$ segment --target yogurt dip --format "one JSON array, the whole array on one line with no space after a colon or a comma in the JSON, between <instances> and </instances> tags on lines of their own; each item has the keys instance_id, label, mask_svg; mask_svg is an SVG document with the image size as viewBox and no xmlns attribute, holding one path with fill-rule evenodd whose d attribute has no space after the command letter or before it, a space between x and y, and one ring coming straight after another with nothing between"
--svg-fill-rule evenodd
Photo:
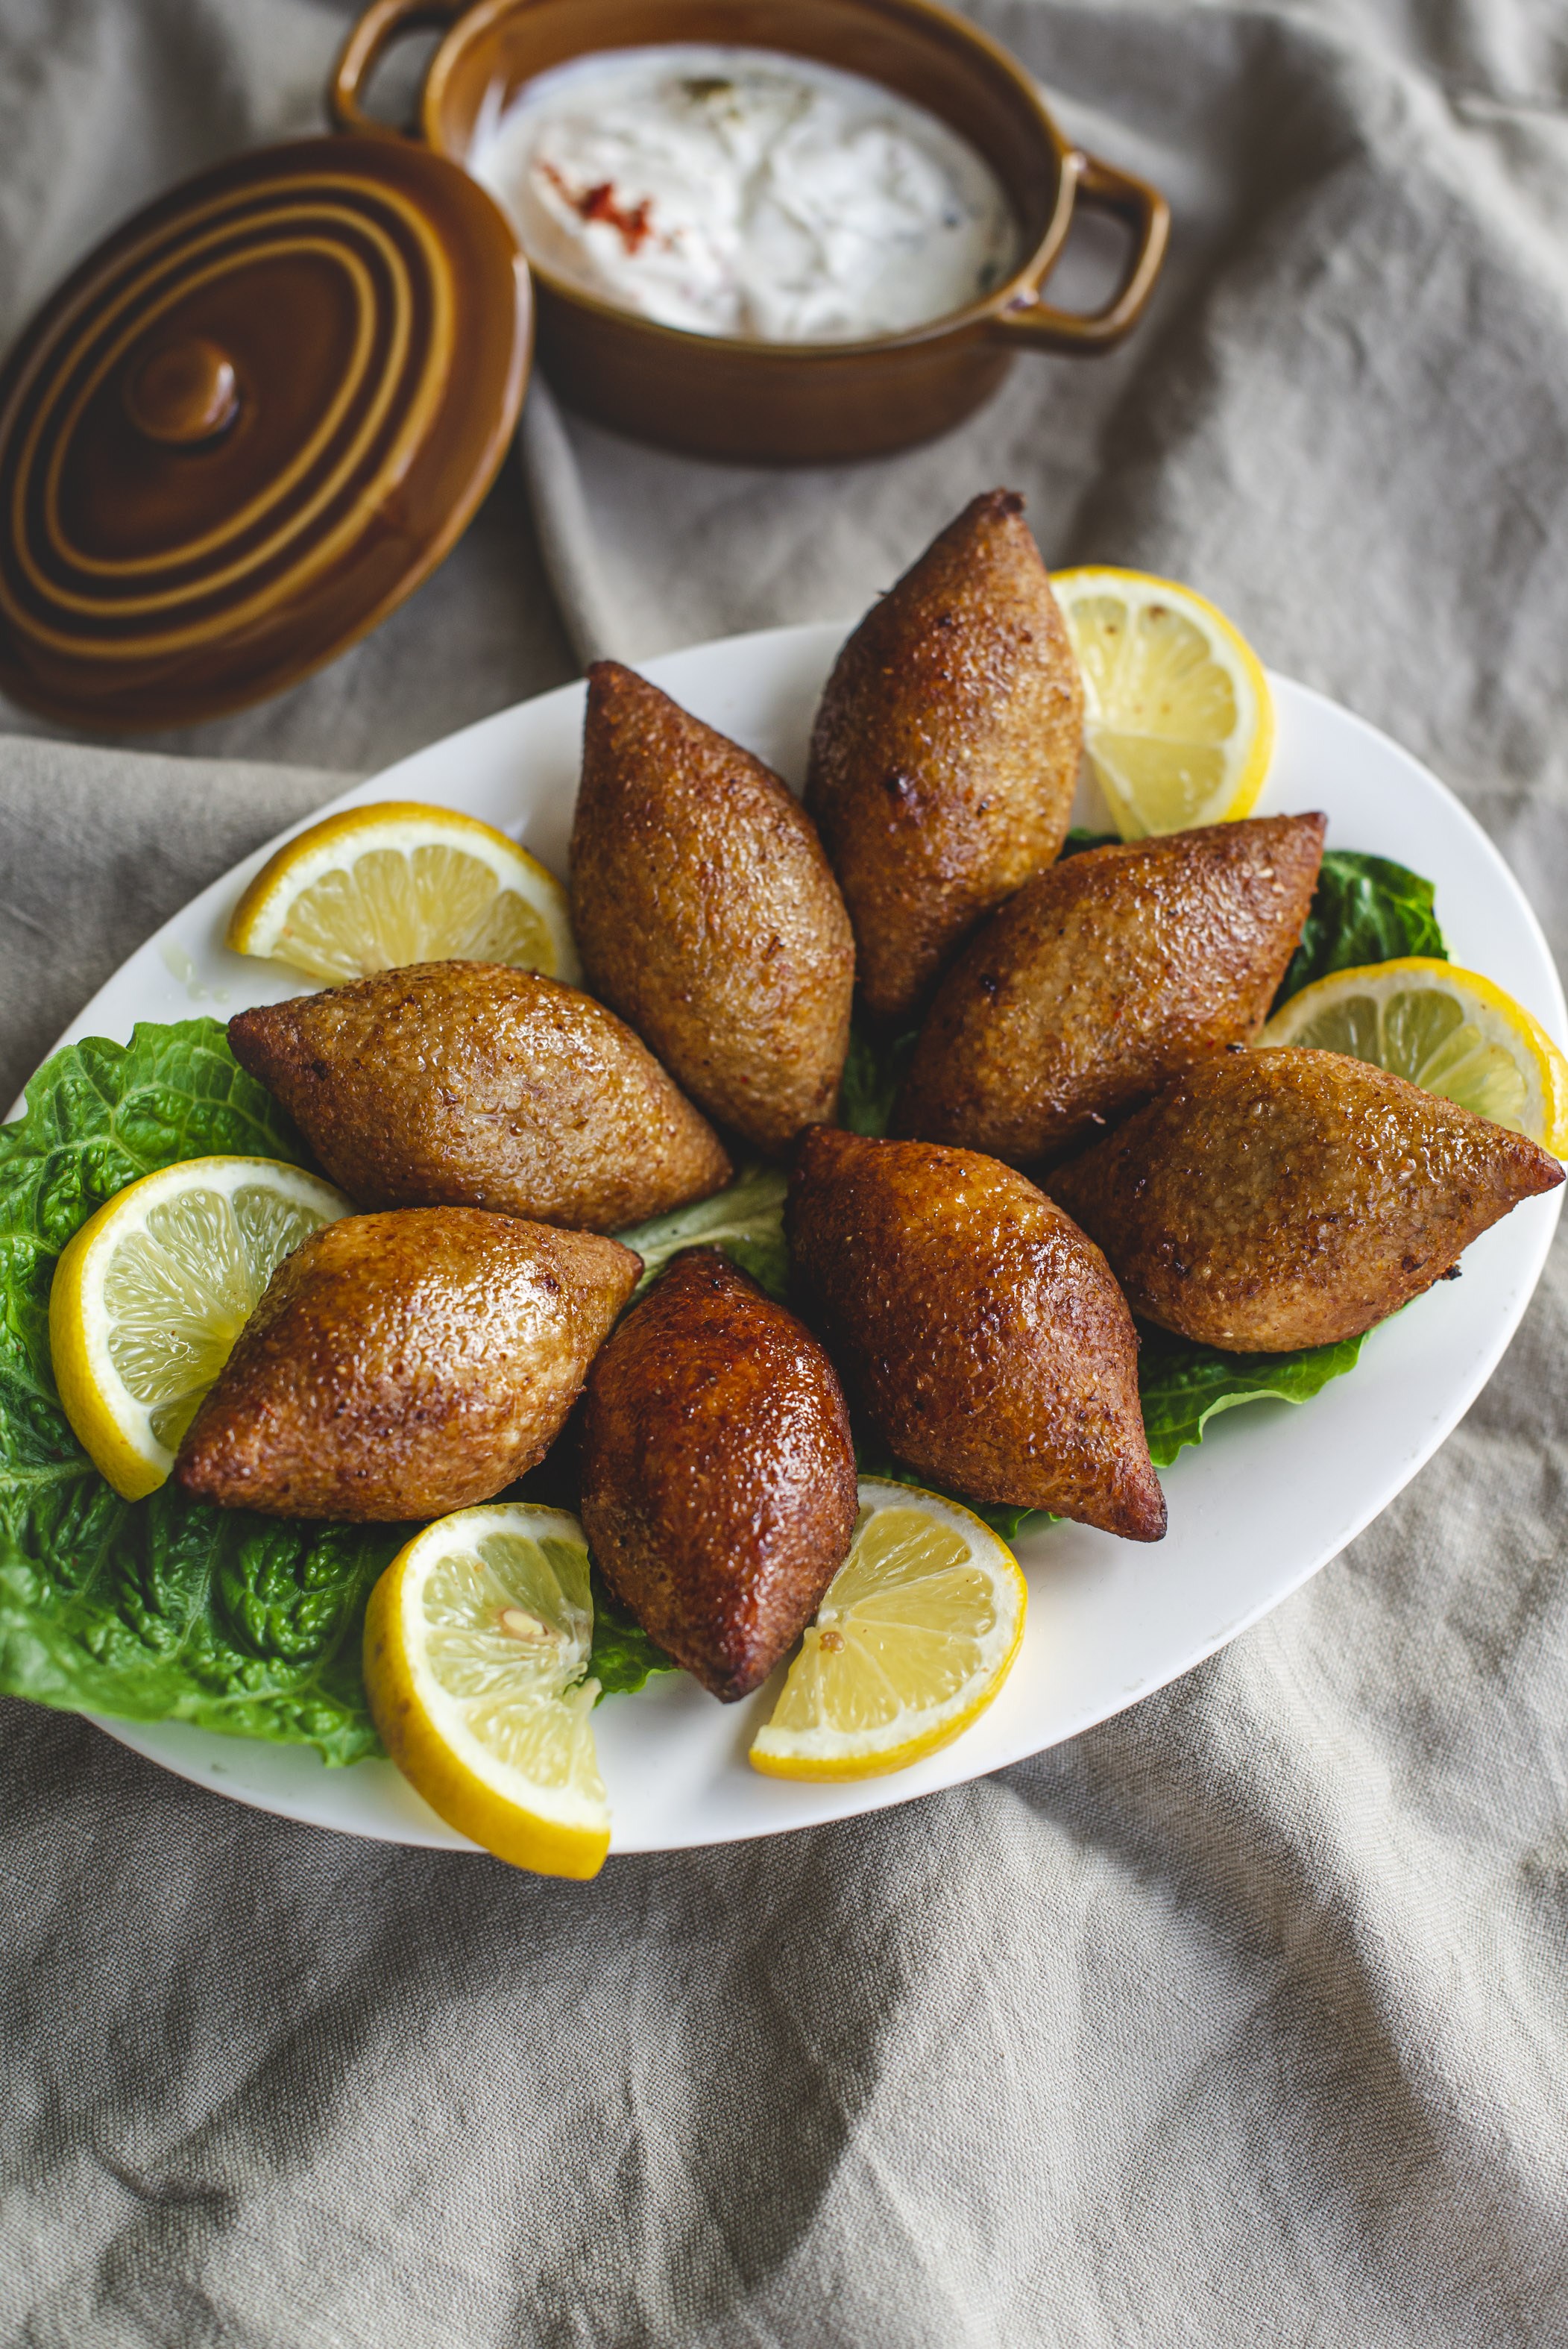
<instances>
[{"instance_id":1,"label":"yogurt dip","mask_svg":"<svg viewBox=\"0 0 1568 2349\"><path fill-rule=\"evenodd\" d=\"M619 307L693 332L788 343L848 342L894 333L960 309L1000 283L1017 263L1019 232L999 182L977 153L934 115L873 81L805 58L753 47L677 45L593 54L534 78L493 124L480 127L468 166L511 215L528 258Z\"/></svg>"}]
</instances>

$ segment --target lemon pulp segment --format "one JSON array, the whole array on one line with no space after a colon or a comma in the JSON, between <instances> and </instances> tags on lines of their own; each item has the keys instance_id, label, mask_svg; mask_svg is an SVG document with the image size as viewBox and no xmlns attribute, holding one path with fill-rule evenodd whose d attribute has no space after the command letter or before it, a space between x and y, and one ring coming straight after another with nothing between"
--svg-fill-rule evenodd
<instances>
[{"instance_id":1,"label":"lemon pulp segment","mask_svg":"<svg viewBox=\"0 0 1568 2349\"><path fill-rule=\"evenodd\" d=\"M504 833L457 812L415 803L390 802L345 812L311 827L280 848L242 896L230 924L226 941L233 950L280 960L330 983L429 959L472 959L502 963L572 981L579 975L564 893L546 869Z\"/></svg>"},{"instance_id":2,"label":"lemon pulp segment","mask_svg":"<svg viewBox=\"0 0 1568 2349\"><path fill-rule=\"evenodd\" d=\"M979 1519L944 1497L883 1480L864 1479L861 1486L861 1513L849 1557L832 1583L792 1665L772 1715L753 1744L750 1759L765 1774L804 1778L859 1777L901 1768L952 1740L991 1702L1007 1674L1021 1640L1027 1595L1012 1551Z\"/></svg>"},{"instance_id":3,"label":"lemon pulp segment","mask_svg":"<svg viewBox=\"0 0 1568 2349\"><path fill-rule=\"evenodd\" d=\"M78 1439L104 1476L126 1498L140 1497L166 1480L181 1440L277 1267L313 1230L352 1211L349 1201L324 1182L280 1162L236 1156L181 1162L147 1175L114 1195L74 1237L57 1264L49 1299L51 1350L61 1402Z\"/></svg>"},{"instance_id":4,"label":"lemon pulp segment","mask_svg":"<svg viewBox=\"0 0 1568 2349\"><path fill-rule=\"evenodd\" d=\"M1291 999L1268 1022L1258 1040L1261 1047L1293 1045L1336 1051L1369 1062L1542 1144L1562 1156L1568 1149L1568 1062L1536 1019L1489 979L1434 957L1406 957L1329 974Z\"/></svg>"},{"instance_id":5,"label":"lemon pulp segment","mask_svg":"<svg viewBox=\"0 0 1568 2349\"><path fill-rule=\"evenodd\" d=\"M1097 567L1064 572L1052 579L1085 682L1085 751L1123 838L1137 838L1245 815L1255 804L1267 773L1274 737L1272 698L1258 657L1229 621L1195 591L1141 574Z\"/></svg>"},{"instance_id":6,"label":"lemon pulp segment","mask_svg":"<svg viewBox=\"0 0 1568 2349\"><path fill-rule=\"evenodd\" d=\"M609 1846L608 1806L595 1753L592 1717L599 1684L584 1676L592 1644L593 1612L585 1536L569 1513L524 1504L500 1503L456 1513L426 1528L401 1551L377 1586L366 1618L365 1677L373 1715L392 1758L438 1816L501 1859L536 1871L582 1878L596 1873Z\"/></svg>"}]
</instances>

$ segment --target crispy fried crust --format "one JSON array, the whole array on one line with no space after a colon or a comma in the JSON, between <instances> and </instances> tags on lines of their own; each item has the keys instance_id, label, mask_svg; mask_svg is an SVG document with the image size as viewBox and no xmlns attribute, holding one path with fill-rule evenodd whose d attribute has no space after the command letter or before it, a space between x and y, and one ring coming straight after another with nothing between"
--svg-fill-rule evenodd
<instances>
[{"instance_id":1,"label":"crispy fried crust","mask_svg":"<svg viewBox=\"0 0 1568 2349\"><path fill-rule=\"evenodd\" d=\"M1050 1178L1052 1193L1102 1246L1136 1312L1193 1340L1243 1351L1287 1351L1355 1337L1400 1307L1450 1268L1468 1244L1524 1198L1557 1186L1563 1169L1535 1143L1370 1065L1338 1054L1292 1048L1228 1053L1193 1063L1115 1133Z\"/></svg>"},{"instance_id":2,"label":"crispy fried crust","mask_svg":"<svg viewBox=\"0 0 1568 2349\"><path fill-rule=\"evenodd\" d=\"M1165 1530L1165 1503L1145 1443L1137 1384L1138 1340L1127 1307L1098 1248L1034 1185L994 1158L914 1142L878 1142L814 1128L800 1144L787 1214L793 1264L808 1315L825 1340L853 1398L896 1455L914 1470L983 1502L1041 1507L1137 1540L1158 1540Z\"/></svg>"},{"instance_id":3,"label":"crispy fried crust","mask_svg":"<svg viewBox=\"0 0 1568 2349\"><path fill-rule=\"evenodd\" d=\"M181 1445L173 1475L187 1490L222 1506L310 1519L393 1522L429 1518L489 1499L541 1460L570 1412L592 1360L639 1277L640 1258L612 1240L467 1208L446 1207L348 1217L321 1228L281 1265Z\"/></svg>"},{"instance_id":4,"label":"crispy fried crust","mask_svg":"<svg viewBox=\"0 0 1568 2349\"><path fill-rule=\"evenodd\" d=\"M1321 860L1326 818L1315 814L1223 823L1076 854L1025 884L987 922L944 978L921 1035L892 1131L986 1152L1018 1166L1034 1166L1093 1137L1099 1128L1155 1091L1166 1077L1205 1049L1253 1041L1264 1021L1305 920Z\"/></svg>"},{"instance_id":5,"label":"crispy fried crust","mask_svg":"<svg viewBox=\"0 0 1568 2349\"><path fill-rule=\"evenodd\" d=\"M393 968L330 990L243 1012L229 1022L229 1042L240 1063L267 1085L298 1123L327 1174L363 1208L468 1205L599 1233L622 1229L723 1188L733 1170L717 1137L638 1039L614 1014L580 990L500 965L455 961Z\"/></svg>"},{"instance_id":6,"label":"crispy fried crust","mask_svg":"<svg viewBox=\"0 0 1568 2349\"><path fill-rule=\"evenodd\" d=\"M734 1701L758 1686L809 1622L850 1547L857 1513L857 1480L847 1410L832 1364L805 1327L714 1249L684 1253L620 1328L593 1364L583 1418L582 1515L595 1560L612 1588L653 1638L722 1701Z\"/></svg>"},{"instance_id":7,"label":"crispy fried crust","mask_svg":"<svg viewBox=\"0 0 1568 2349\"><path fill-rule=\"evenodd\" d=\"M997 490L975 499L864 618L841 651L815 719L805 794L851 915L864 1001L879 1020L905 1019L916 1010L951 953L979 919L1059 853L1074 794L1082 733L1082 686L1064 624L1016 493Z\"/></svg>"},{"instance_id":8,"label":"crispy fried crust","mask_svg":"<svg viewBox=\"0 0 1568 2349\"><path fill-rule=\"evenodd\" d=\"M751 754L686 712L652 684L614 661L590 667L582 778L571 848L572 920L590 984L636 1029L701 1108L758 1149L781 1153L805 1125L831 1118L847 1048L855 953L848 915L809 815L779 778Z\"/></svg>"}]
</instances>

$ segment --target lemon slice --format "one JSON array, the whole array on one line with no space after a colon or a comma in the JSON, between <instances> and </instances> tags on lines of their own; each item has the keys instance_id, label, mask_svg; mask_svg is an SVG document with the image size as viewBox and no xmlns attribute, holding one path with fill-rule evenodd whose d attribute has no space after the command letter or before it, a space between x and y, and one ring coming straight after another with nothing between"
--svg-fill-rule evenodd
<instances>
[{"instance_id":1,"label":"lemon slice","mask_svg":"<svg viewBox=\"0 0 1568 2349\"><path fill-rule=\"evenodd\" d=\"M1095 565L1054 574L1052 581L1085 681L1085 751L1123 839L1134 839L1246 816L1256 804L1269 769L1274 741L1274 707L1263 666L1243 636L1211 603L1189 588L1140 573Z\"/></svg>"},{"instance_id":2,"label":"lemon slice","mask_svg":"<svg viewBox=\"0 0 1568 2349\"><path fill-rule=\"evenodd\" d=\"M586 1538L576 1518L559 1509L502 1502L457 1512L426 1527L401 1550L375 1587L365 1624L365 1678L372 1714L391 1757L427 1803L449 1825L504 1861L538 1872L583 1879L597 1874L610 1845L608 1806L595 1756L592 1715L599 1683L584 1677L593 1630Z\"/></svg>"},{"instance_id":3,"label":"lemon slice","mask_svg":"<svg viewBox=\"0 0 1568 2349\"><path fill-rule=\"evenodd\" d=\"M503 963L575 984L579 974L564 890L548 871L504 833L455 811L413 802L387 802L349 810L324 820L283 844L245 890L230 921L225 943L239 953L281 960L323 981L335 983L416 962L463 958Z\"/></svg>"},{"instance_id":4,"label":"lemon slice","mask_svg":"<svg viewBox=\"0 0 1568 2349\"><path fill-rule=\"evenodd\" d=\"M797 1779L853 1779L899 1770L956 1738L995 1698L1012 1665L1023 1636L1027 1589L1013 1553L977 1516L939 1495L887 1480L861 1479L860 1515L849 1557L834 1579L792 1665L772 1716L752 1743L750 1760L764 1774Z\"/></svg>"},{"instance_id":5,"label":"lemon slice","mask_svg":"<svg viewBox=\"0 0 1568 2349\"><path fill-rule=\"evenodd\" d=\"M318 1226L354 1211L347 1198L320 1180L287 1164L262 1158L219 1156L178 1163L135 1181L105 1204L71 1239L56 1266L49 1303L50 1343L59 1400L77 1435L103 1476L125 1499L141 1498L166 1481L181 1437L280 1262Z\"/></svg>"},{"instance_id":6,"label":"lemon slice","mask_svg":"<svg viewBox=\"0 0 1568 2349\"><path fill-rule=\"evenodd\" d=\"M1377 1065L1535 1141L1559 1156L1568 1155L1568 1062L1534 1017L1488 978L1432 957L1406 957L1332 973L1293 996L1264 1026L1258 1047L1303 1046L1336 1051Z\"/></svg>"}]
</instances>

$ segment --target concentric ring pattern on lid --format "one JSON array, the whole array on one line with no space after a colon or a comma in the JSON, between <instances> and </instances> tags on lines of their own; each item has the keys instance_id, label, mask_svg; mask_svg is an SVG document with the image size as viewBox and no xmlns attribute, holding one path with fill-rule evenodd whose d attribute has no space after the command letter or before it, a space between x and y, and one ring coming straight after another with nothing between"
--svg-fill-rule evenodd
<instances>
[{"instance_id":1,"label":"concentric ring pattern on lid","mask_svg":"<svg viewBox=\"0 0 1568 2349\"><path fill-rule=\"evenodd\" d=\"M329 659L379 620L440 562L471 515L503 456L523 395L532 314L526 271L503 215L459 168L406 141L339 136L248 154L188 183L131 220L88 259L34 321L0 377L0 685L20 701L78 723L119 727L181 723L263 698Z\"/></svg>"}]
</instances>

